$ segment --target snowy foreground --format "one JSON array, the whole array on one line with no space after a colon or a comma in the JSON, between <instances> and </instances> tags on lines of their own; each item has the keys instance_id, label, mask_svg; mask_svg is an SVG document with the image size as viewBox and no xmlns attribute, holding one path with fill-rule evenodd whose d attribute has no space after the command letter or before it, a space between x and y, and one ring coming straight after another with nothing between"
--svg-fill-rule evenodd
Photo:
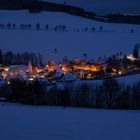
<instances>
[{"instance_id":1,"label":"snowy foreground","mask_svg":"<svg viewBox=\"0 0 140 140\"><path fill-rule=\"evenodd\" d=\"M10 140L8 139L15 140L54 140L130 140L134 139L135 140L139 140L140 136L139 129L140 131L140 111L138 110L131 111L117 110L105 110L89 109L73 108L69 108L38 106L29 106L17 104L5 103L0 103L0 139L3 140Z\"/></svg>"}]
</instances>

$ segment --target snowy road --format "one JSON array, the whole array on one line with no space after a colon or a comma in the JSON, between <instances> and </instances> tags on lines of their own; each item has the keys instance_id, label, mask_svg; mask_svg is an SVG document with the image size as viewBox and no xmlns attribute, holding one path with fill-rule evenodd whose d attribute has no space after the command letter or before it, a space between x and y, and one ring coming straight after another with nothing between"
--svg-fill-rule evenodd
<instances>
[{"instance_id":1,"label":"snowy road","mask_svg":"<svg viewBox=\"0 0 140 140\"><path fill-rule=\"evenodd\" d=\"M140 131L140 110L134 111L112 110L83 109L77 108L63 108L59 107L35 106L29 106L16 104L4 103L0 103L0 140L10 140L8 139L15 140L54 140L133 140L139 140L140 136L139 129Z\"/></svg>"}]
</instances>

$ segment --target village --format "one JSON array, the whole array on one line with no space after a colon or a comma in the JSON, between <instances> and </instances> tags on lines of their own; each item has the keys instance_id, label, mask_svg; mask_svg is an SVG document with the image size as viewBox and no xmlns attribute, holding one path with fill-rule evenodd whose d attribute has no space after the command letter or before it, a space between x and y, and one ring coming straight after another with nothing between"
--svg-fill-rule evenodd
<instances>
[{"instance_id":1,"label":"village","mask_svg":"<svg viewBox=\"0 0 140 140\"><path fill-rule=\"evenodd\" d=\"M23 80L31 83L33 82L37 79L41 81L42 83L53 84L56 82L70 82L76 80L96 80L109 78L121 76L128 75L136 73L140 73L140 58L138 54L138 46L137 44L133 50L132 54L128 55L125 55L121 53L114 55L103 60L101 58L97 61L90 61L86 59L86 57L83 59L77 58L73 60L69 60L66 56L60 63L56 63L55 61L51 60L45 65L39 66L35 66L30 63L30 61L28 65L23 65L23 64L3 66L2 64L0 67L0 79L6 81L8 85L9 83L10 85L11 80L16 80L14 79Z\"/></svg>"}]
</instances>

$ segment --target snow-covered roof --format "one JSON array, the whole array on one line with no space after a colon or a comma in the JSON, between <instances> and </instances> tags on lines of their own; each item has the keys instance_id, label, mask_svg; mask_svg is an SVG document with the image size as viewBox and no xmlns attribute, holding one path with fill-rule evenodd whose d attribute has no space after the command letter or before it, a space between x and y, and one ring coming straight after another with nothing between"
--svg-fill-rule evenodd
<instances>
[{"instance_id":1,"label":"snow-covered roof","mask_svg":"<svg viewBox=\"0 0 140 140\"><path fill-rule=\"evenodd\" d=\"M26 71L28 69L27 66L23 65L14 65L16 66L12 66L8 67L10 68L10 71L17 71L22 70Z\"/></svg>"}]
</instances>

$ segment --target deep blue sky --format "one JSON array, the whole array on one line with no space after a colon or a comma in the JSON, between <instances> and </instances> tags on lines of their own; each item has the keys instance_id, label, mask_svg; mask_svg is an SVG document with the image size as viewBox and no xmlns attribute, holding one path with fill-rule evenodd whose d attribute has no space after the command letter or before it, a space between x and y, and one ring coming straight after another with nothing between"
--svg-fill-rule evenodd
<instances>
[{"instance_id":1,"label":"deep blue sky","mask_svg":"<svg viewBox=\"0 0 140 140\"><path fill-rule=\"evenodd\" d=\"M120 12L132 14L140 14L140 0L64 0L69 4L80 6L86 9L97 12L99 14L101 14L113 12L117 13ZM44 0L42 1L47 1L61 3L65 1L63 0Z\"/></svg>"}]
</instances>

